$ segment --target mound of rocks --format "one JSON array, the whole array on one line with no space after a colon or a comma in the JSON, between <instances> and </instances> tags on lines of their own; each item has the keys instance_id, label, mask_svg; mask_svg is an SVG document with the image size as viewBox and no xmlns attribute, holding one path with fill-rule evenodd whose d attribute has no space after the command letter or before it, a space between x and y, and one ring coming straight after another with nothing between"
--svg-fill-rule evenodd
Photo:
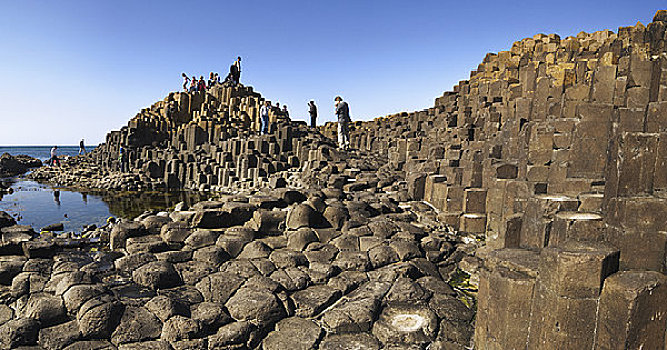
<instances>
[{"instance_id":1,"label":"mound of rocks","mask_svg":"<svg viewBox=\"0 0 667 350\"><path fill-rule=\"evenodd\" d=\"M38 159L25 155L21 155L13 156L8 153L5 153L0 156L0 177L7 177L19 175L24 173L30 169L35 168L42 166L42 162Z\"/></svg>"}]
</instances>

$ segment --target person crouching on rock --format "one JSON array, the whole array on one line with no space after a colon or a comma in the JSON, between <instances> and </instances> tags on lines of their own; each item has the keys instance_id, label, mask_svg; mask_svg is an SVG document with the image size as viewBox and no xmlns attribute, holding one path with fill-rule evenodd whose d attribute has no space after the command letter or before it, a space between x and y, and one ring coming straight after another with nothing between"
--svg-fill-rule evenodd
<instances>
[{"instance_id":1,"label":"person crouching on rock","mask_svg":"<svg viewBox=\"0 0 667 350\"><path fill-rule=\"evenodd\" d=\"M349 149L350 142L349 133L349 121L350 123L349 107L346 101L345 103L340 96L336 96L335 101L336 110L336 114L338 118L338 140L339 148L346 150Z\"/></svg>"},{"instance_id":2,"label":"person crouching on rock","mask_svg":"<svg viewBox=\"0 0 667 350\"><path fill-rule=\"evenodd\" d=\"M50 153L51 157L49 160L49 164L52 166L56 165L57 163L57 166L60 166L60 161L57 155L57 151L58 147L56 146L55 146L51 149Z\"/></svg>"}]
</instances>

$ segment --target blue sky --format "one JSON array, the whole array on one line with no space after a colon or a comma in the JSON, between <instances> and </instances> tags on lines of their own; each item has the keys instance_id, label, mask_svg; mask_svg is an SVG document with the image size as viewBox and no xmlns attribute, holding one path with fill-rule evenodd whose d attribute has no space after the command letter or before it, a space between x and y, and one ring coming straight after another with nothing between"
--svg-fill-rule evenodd
<instances>
[{"instance_id":1,"label":"blue sky","mask_svg":"<svg viewBox=\"0 0 667 350\"><path fill-rule=\"evenodd\" d=\"M0 145L74 145L83 137L90 144L103 141L107 131L121 127L142 108L149 106L181 86L181 72L199 76L215 71L224 76L236 56L243 56L242 83L252 86L270 100L288 105L293 119L305 119L308 100L314 99L320 108L320 122L333 120L333 98L339 94L349 101L353 119L370 119L392 113L424 109L433 105L433 100L468 75L482 60L486 53L509 49L514 41L540 33L558 33L561 37L599 30L650 22L657 9L667 8L665 1L561 1L554 3L522 1L341 1L66 1L0 0L0 75L4 80L0 87Z\"/></svg>"}]
</instances>

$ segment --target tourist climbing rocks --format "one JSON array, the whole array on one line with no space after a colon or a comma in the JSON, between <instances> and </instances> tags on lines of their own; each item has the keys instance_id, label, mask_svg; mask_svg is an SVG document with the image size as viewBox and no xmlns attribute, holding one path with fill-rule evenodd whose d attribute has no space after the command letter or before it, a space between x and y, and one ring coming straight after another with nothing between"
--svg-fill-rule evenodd
<instances>
[{"instance_id":1,"label":"tourist climbing rocks","mask_svg":"<svg viewBox=\"0 0 667 350\"><path fill-rule=\"evenodd\" d=\"M56 146L55 146L51 149L50 154L49 164L52 166L53 166L57 164L57 166L60 166L60 161L57 155L57 151L58 147Z\"/></svg>"},{"instance_id":2,"label":"tourist climbing rocks","mask_svg":"<svg viewBox=\"0 0 667 350\"><path fill-rule=\"evenodd\" d=\"M83 140L82 138L79 144L79 150L78 154L81 155L86 153L84 142L84 138Z\"/></svg>"},{"instance_id":3,"label":"tourist climbing rocks","mask_svg":"<svg viewBox=\"0 0 667 350\"><path fill-rule=\"evenodd\" d=\"M349 124L351 120L349 113L349 106L340 96L336 96L335 103L336 109L335 109L338 120L338 143L340 148L345 150L349 149L350 144L349 133Z\"/></svg>"},{"instance_id":4,"label":"tourist climbing rocks","mask_svg":"<svg viewBox=\"0 0 667 350\"><path fill-rule=\"evenodd\" d=\"M123 148L125 147L120 146L119 149L118 162L119 160L119 168L120 172L126 172L127 170L127 151Z\"/></svg>"},{"instance_id":5,"label":"tourist climbing rocks","mask_svg":"<svg viewBox=\"0 0 667 350\"><path fill-rule=\"evenodd\" d=\"M268 134L269 128L268 123L269 125L269 113L271 106L269 101L265 101L264 105L262 105L259 112L261 125L260 126L260 133L263 134Z\"/></svg>"},{"instance_id":6,"label":"tourist climbing rocks","mask_svg":"<svg viewBox=\"0 0 667 350\"><path fill-rule=\"evenodd\" d=\"M190 78L185 74L187 73L182 73L183 81L183 86L182 86L184 91L187 92L188 92L188 83L190 82Z\"/></svg>"},{"instance_id":7,"label":"tourist climbing rocks","mask_svg":"<svg viewBox=\"0 0 667 350\"><path fill-rule=\"evenodd\" d=\"M312 99L308 104L309 108L310 122L310 127L312 128L316 128L317 110L317 108L314 101Z\"/></svg>"}]
</instances>

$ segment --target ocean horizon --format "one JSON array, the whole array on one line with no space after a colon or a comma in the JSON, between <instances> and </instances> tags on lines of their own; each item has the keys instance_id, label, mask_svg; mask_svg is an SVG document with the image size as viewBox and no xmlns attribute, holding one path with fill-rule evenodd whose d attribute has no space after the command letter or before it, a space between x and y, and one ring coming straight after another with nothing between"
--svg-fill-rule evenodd
<instances>
[{"instance_id":1,"label":"ocean horizon","mask_svg":"<svg viewBox=\"0 0 667 350\"><path fill-rule=\"evenodd\" d=\"M13 156L20 155L27 155L44 161L50 159L50 151L53 145L41 146L43 145L23 145L21 146L11 145L9 146L0 146L0 154L8 153ZM78 155L79 149L79 145L58 145L58 156L74 156ZM85 145L86 153L92 150L99 145Z\"/></svg>"}]
</instances>

